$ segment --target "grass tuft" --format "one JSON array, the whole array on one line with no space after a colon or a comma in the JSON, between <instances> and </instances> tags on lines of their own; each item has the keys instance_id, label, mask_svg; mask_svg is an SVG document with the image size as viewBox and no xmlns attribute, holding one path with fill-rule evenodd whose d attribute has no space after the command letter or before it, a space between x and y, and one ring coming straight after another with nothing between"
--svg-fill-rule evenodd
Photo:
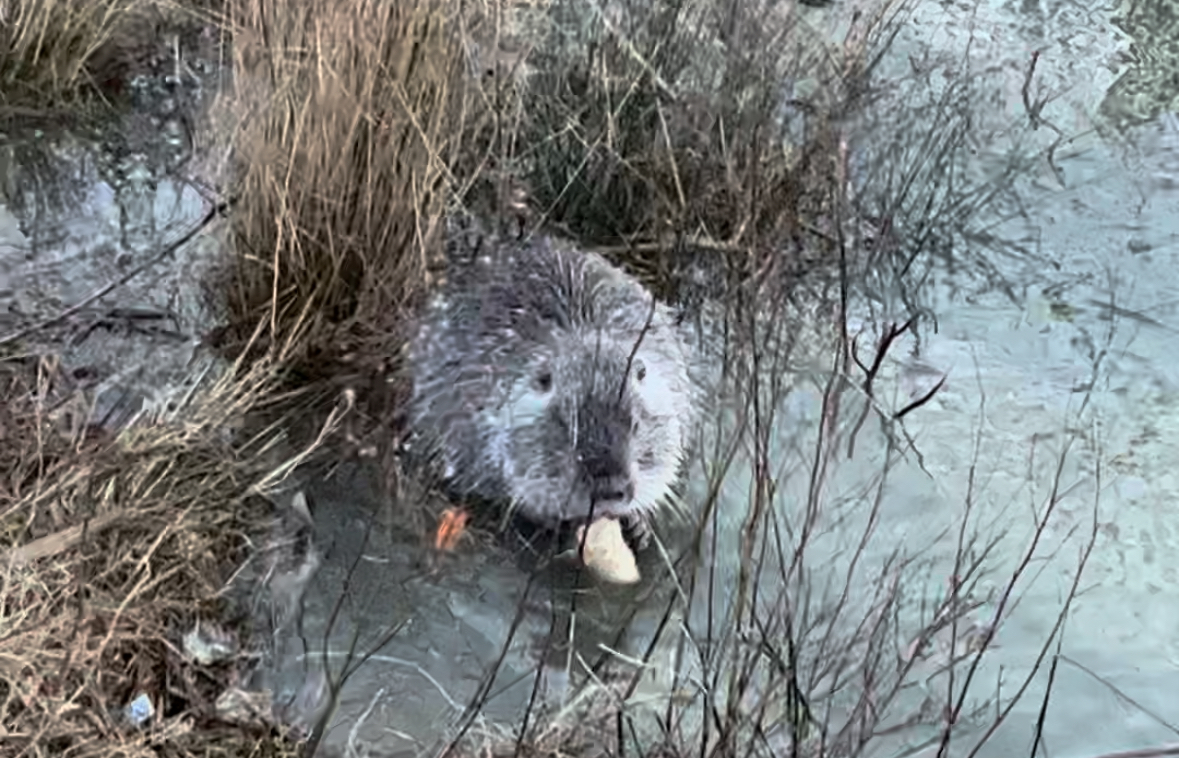
<instances>
[{"instance_id":1,"label":"grass tuft","mask_svg":"<svg viewBox=\"0 0 1179 758\"><path fill-rule=\"evenodd\" d=\"M841 124L856 107L873 68L873 55L889 29L891 1L857 22L843 44L830 44L787 3L653 3L624 1L607 5L555 1L541 11L518 9L469 20L465 30L474 68L482 73L496 122L482 135L487 157L467 201L506 211L499 188L506 173L528 197L530 229L551 228L598 248L641 275L661 296L678 299L686 265L702 265L745 280L771 266L789 281L815 269L830 270L838 255L830 239L834 198L843 196L846 174L840 161ZM828 222L826 234L814 232Z\"/></svg>"},{"instance_id":2,"label":"grass tuft","mask_svg":"<svg viewBox=\"0 0 1179 758\"><path fill-rule=\"evenodd\" d=\"M159 0L13 0L0 8L0 107L0 121L30 119L74 121L79 114L90 112L140 68L149 63L159 40L153 29L162 21Z\"/></svg>"},{"instance_id":3,"label":"grass tuft","mask_svg":"<svg viewBox=\"0 0 1179 758\"><path fill-rule=\"evenodd\" d=\"M237 679L239 659L201 665L176 643L198 623L218 627L238 612L223 594L233 569L251 557L250 545L273 519L273 507L264 497L275 482L276 433L232 436L240 418L274 391L273 367L261 362L244 375L197 379L193 386L142 412L119 430L89 423L91 410L83 393L68 391L68 380L50 359L17 358L0 361L0 376L7 401L0 410L0 459L4 466L0 482L0 629L4 629L0 681L8 754L98 756L147 754L165 742L167 755L206 755L213 744L268 744L271 755L293 754L281 734L217 727L216 698ZM155 714L141 730L128 725L122 711L141 693L151 700ZM250 642L244 626L227 635L235 646ZM191 733L204 726L212 729L195 741Z\"/></svg>"},{"instance_id":4,"label":"grass tuft","mask_svg":"<svg viewBox=\"0 0 1179 758\"><path fill-rule=\"evenodd\" d=\"M451 152L459 147L454 126L460 118L456 77L459 71L445 3L292 3L279 0L242 0L229 3L228 21L233 32L235 73L242 121L236 148L239 177L234 229L239 254L227 289L231 318L240 340L251 335L256 324L265 322L264 343L279 349L294 368L322 375L367 337L395 335L408 310L419 301L427 282L427 260L437 241ZM368 345L364 355L396 358L397 336L386 345Z\"/></svg>"}]
</instances>

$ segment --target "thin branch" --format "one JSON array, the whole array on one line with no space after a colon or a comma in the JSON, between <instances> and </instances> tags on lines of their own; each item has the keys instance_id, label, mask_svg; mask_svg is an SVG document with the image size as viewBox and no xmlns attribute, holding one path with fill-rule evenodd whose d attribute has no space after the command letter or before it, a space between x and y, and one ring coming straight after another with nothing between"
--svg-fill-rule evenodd
<instances>
[{"instance_id":1,"label":"thin branch","mask_svg":"<svg viewBox=\"0 0 1179 758\"><path fill-rule=\"evenodd\" d=\"M202 219L178 239L168 245L157 254L117 279L97 290L78 303L55 316L0 338L0 346L14 342L36 332L59 323L78 313L95 301L100 299L173 253L192 239L217 217L225 212L232 205L232 201L224 201L211 207Z\"/></svg>"}]
</instances>

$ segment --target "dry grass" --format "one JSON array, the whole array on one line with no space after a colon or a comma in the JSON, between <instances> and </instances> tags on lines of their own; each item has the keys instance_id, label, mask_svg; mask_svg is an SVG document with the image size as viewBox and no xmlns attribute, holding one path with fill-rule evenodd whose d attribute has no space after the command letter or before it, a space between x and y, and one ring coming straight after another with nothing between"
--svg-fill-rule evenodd
<instances>
[{"instance_id":1,"label":"dry grass","mask_svg":"<svg viewBox=\"0 0 1179 758\"><path fill-rule=\"evenodd\" d=\"M0 7L0 82L0 121L29 120L74 122L117 91L136 70L149 62L159 41L155 28L165 20L165 10L174 7L158 0L13 0Z\"/></svg>"},{"instance_id":2,"label":"dry grass","mask_svg":"<svg viewBox=\"0 0 1179 758\"><path fill-rule=\"evenodd\" d=\"M4 558L0 678L5 755L144 755L283 754L292 749L263 722L247 729L227 728L217 717L215 699L241 675L234 663L198 665L179 646L179 639L199 621L216 624L241 611L223 596L230 572L250 557L249 543L273 515L262 494L276 483L273 426L265 436L242 433L242 418L270 418L283 428L299 427L273 407L289 400L291 384L325 388L315 380L349 373L384 387L384 374L397 359L401 322L426 285L428 251L441 215L451 150L456 149L458 59L450 45L446 4L228 2L220 18L233 39L238 122L234 147L238 172L233 223L237 253L218 294L232 317L225 347L249 353L252 363L118 430L95 429L87 401L50 358L26 356L2 363L7 402L0 411L0 459L5 465L0 495ZM75 4L60 2L9 5L26 32L8 41L5 74L77 112L83 87L109 98L159 41L161 19L154 4ZM128 726L121 711L139 693L151 699L156 715L142 731ZM238 645L252 642L248 626L227 632Z\"/></svg>"},{"instance_id":3,"label":"dry grass","mask_svg":"<svg viewBox=\"0 0 1179 758\"><path fill-rule=\"evenodd\" d=\"M860 20L842 44L826 43L784 4L691 2L659 5L625 0L607 4L556 1L546 6L543 17L522 11L465 17L466 46L483 78L497 119L482 137L487 150L469 171L474 186L466 198L473 205L526 216L529 229L554 228L604 251L639 274L665 298L680 299L692 266L738 281L774 273L787 283L812 270L829 271L837 256L833 242L833 197L844 193L840 122L858 106L897 3L885 2ZM513 53L492 59L488 49ZM520 195L527 197L527 213L520 212Z\"/></svg>"},{"instance_id":4,"label":"dry grass","mask_svg":"<svg viewBox=\"0 0 1179 758\"><path fill-rule=\"evenodd\" d=\"M228 294L233 323L246 338L258 322L266 322L265 342L286 348L293 365L309 370L320 360L331 366L370 336L394 333L425 287L428 255L436 239L445 196L451 152L457 149L463 114L459 109L458 62L451 46L446 3L296 3L279 0L239 0L228 4L242 122L236 148L239 177L235 230L239 256ZM365 345L364 355L376 357L396 341Z\"/></svg>"},{"instance_id":5,"label":"dry grass","mask_svg":"<svg viewBox=\"0 0 1179 758\"><path fill-rule=\"evenodd\" d=\"M293 754L293 745L263 722L242 730L217 721L216 698L240 676L239 660L198 664L179 640L199 622L216 625L235 609L223 593L232 567L248 558L251 541L272 519L272 505L261 496L274 482L274 434L251 437L233 436L242 418L274 391L274 365L266 361L216 382L205 376L189 392L160 387L169 403L143 412L125 428L114 428L94 418L91 399L54 356L8 353L0 361L0 609L0 755L79 756ZM89 2L36 0L5 3L0 28L0 119L10 140L4 157L44 182L34 199L44 205L70 167L45 162L60 159L47 144L32 142L34 130L91 124L121 107L129 80L156 67L163 27L185 23L189 10L147 0ZM149 699L155 714L139 730L127 723L122 711L138 695ZM247 628L228 633L233 644L250 644ZM32 192L27 181L17 191Z\"/></svg>"},{"instance_id":6,"label":"dry grass","mask_svg":"<svg viewBox=\"0 0 1179 758\"><path fill-rule=\"evenodd\" d=\"M454 5L443 0L410 3L255 0L228 1L224 21L233 38L237 129L234 146L236 207L233 216L235 256L223 279L213 286L217 300L228 305L229 323L222 344L227 354L235 356L261 323L258 355L270 349L281 355L289 385L312 389L313 396L332 403L346 387L357 402L341 446L346 454L376 455L387 462L388 486L395 488L396 408L404 386L395 380L405 338L404 324L425 293L432 259L437 249L452 167L472 113L451 26Z\"/></svg>"},{"instance_id":7,"label":"dry grass","mask_svg":"<svg viewBox=\"0 0 1179 758\"><path fill-rule=\"evenodd\" d=\"M185 755L231 754L246 745L267 743L272 756L285 750L280 739L218 726L198 737L197 731L214 723L214 700L237 677L237 661L200 665L178 648L178 639L198 622L218 624L231 609L222 595L230 571L247 557L249 543L269 522L272 507L259 496L273 483L275 433L242 439L231 436L241 417L273 391L272 368L261 363L247 374L197 382L196 387L139 416L122 430L93 426L86 400L47 359L13 358L0 363L6 401L0 414L0 459L4 464L0 487L3 563L0 585L0 685L5 733L3 754L32 756ZM156 715L142 731L129 727L121 710L141 692L151 699Z\"/></svg>"}]
</instances>

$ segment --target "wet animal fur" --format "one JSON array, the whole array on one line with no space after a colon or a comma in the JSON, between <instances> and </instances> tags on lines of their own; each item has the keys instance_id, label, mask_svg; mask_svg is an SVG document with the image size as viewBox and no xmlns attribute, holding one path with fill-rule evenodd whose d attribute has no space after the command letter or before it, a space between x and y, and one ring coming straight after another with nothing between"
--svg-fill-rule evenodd
<instances>
[{"instance_id":1,"label":"wet animal fur","mask_svg":"<svg viewBox=\"0 0 1179 758\"><path fill-rule=\"evenodd\" d=\"M449 283L427 308L411 346L413 388L409 420L417 434L441 460L447 480L459 494L506 501L528 520L545 525L608 516L620 518L645 539L651 519L680 477L696 419L698 401L689 370L693 354L670 308L657 302L642 285L603 259L545 239L522 243L494 243L472 247L466 261L454 265Z\"/></svg>"}]
</instances>

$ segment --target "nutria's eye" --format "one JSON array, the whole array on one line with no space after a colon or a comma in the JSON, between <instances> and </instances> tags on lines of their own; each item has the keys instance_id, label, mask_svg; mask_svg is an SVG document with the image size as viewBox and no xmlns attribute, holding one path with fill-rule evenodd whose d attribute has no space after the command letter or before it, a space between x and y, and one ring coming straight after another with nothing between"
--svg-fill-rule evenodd
<instances>
[{"instance_id":1,"label":"nutria's eye","mask_svg":"<svg viewBox=\"0 0 1179 758\"><path fill-rule=\"evenodd\" d=\"M535 380L535 385L538 391L544 393L548 393L552 387L552 376L551 372L547 370L543 370L536 375Z\"/></svg>"},{"instance_id":2,"label":"nutria's eye","mask_svg":"<svg viewBox=\"0 0 1179 758\"><path fill-rule=\"evenodd\" d=\"M642 361L636 360L634 366L634 374L637 381L641 383L646 377L647 372L645 366Z\"/></svg>"}]
</instances>

